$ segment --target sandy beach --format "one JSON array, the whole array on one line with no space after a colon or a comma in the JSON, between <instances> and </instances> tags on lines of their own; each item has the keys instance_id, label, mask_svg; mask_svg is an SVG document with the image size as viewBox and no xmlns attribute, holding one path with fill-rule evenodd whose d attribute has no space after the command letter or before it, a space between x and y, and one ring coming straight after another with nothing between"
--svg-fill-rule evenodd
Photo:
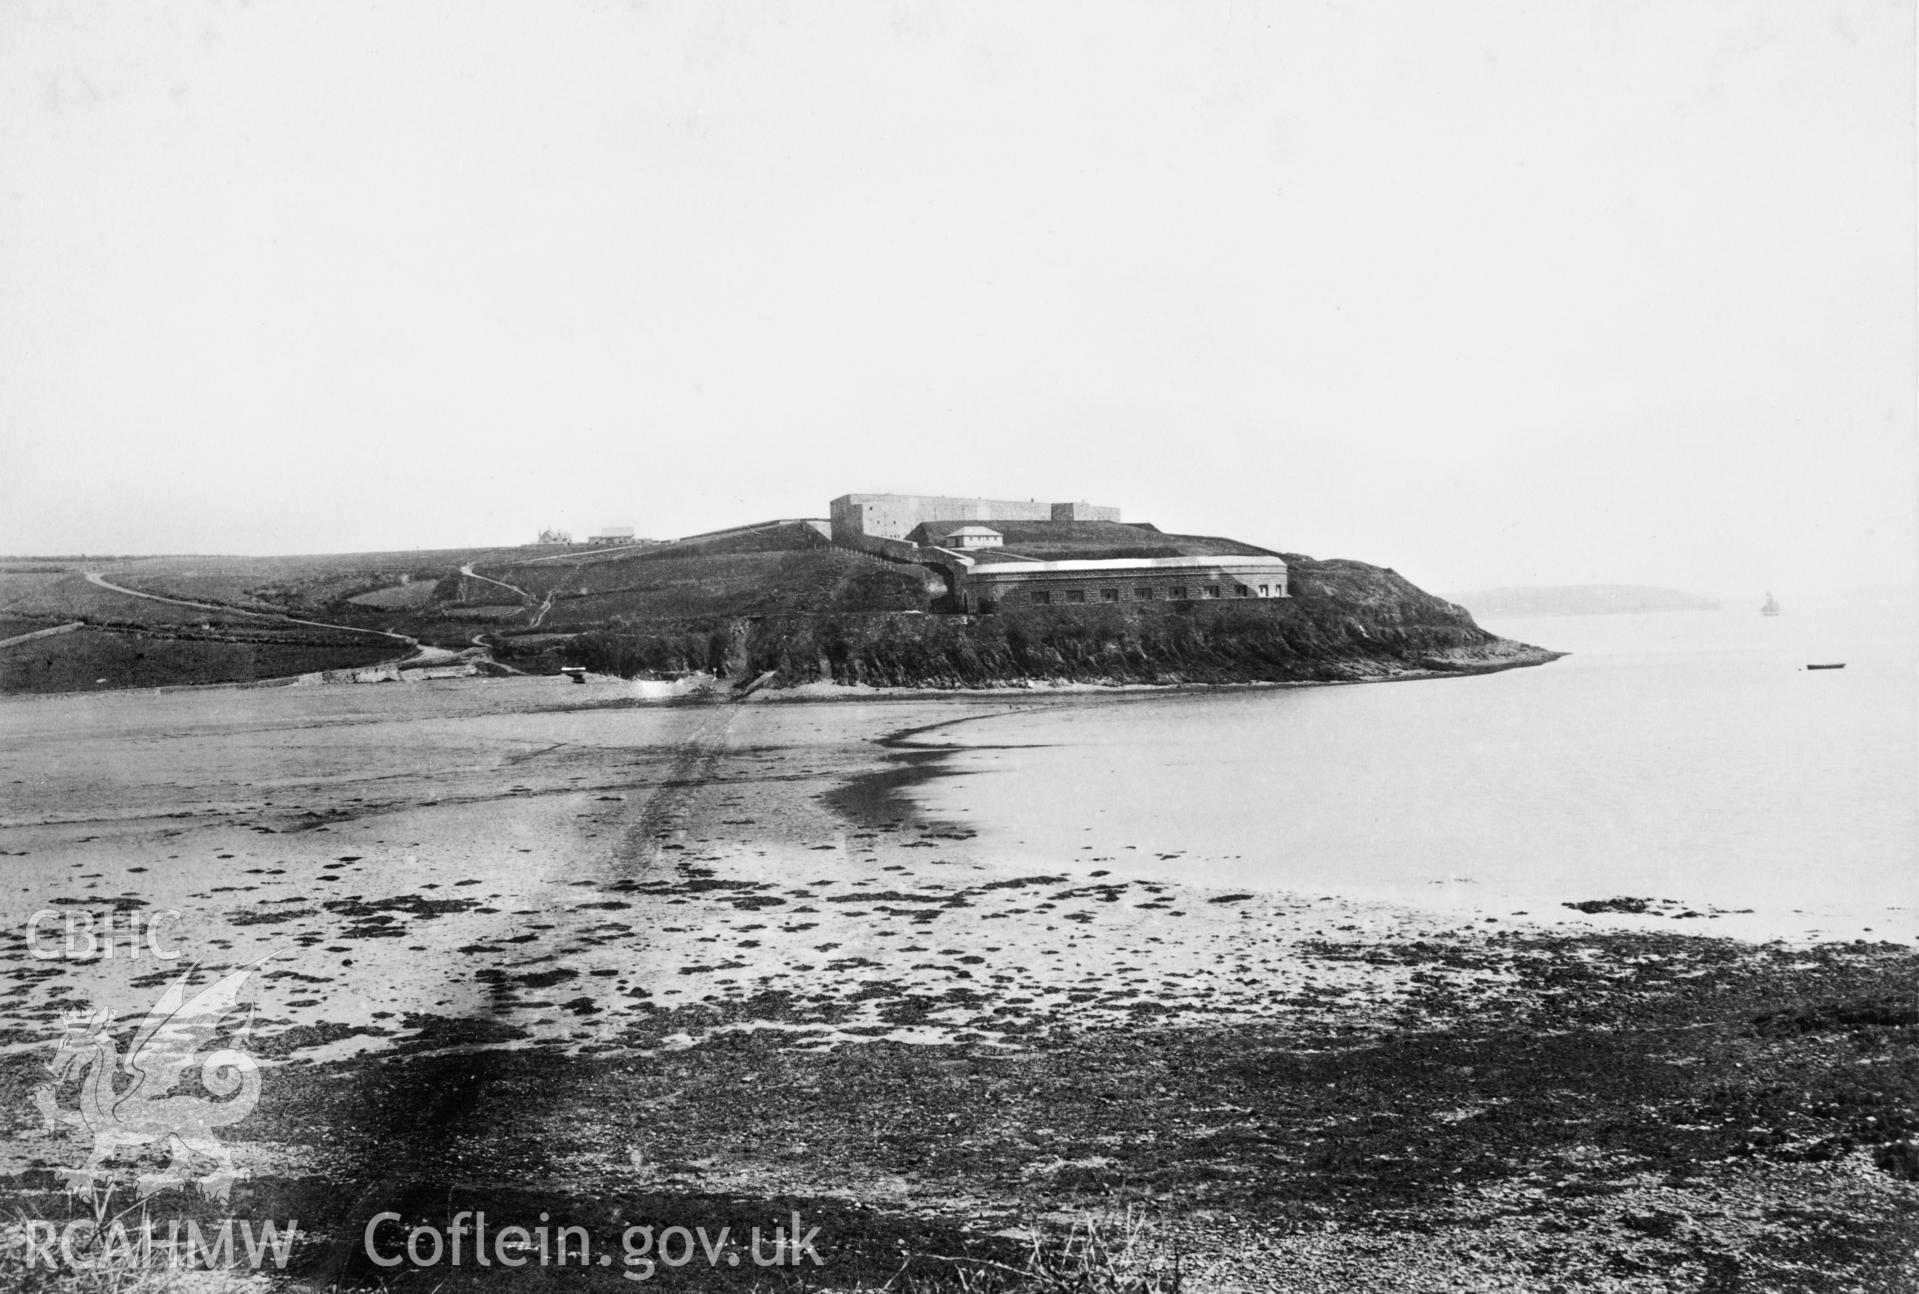
<instances>
[{"instance_id":1,"label":"sandy beach","mask_svg":"<svg viewBox=\"0 0 1919 1294\"><path fill-rule=\"evenodd\" d=\"M248 1047L263 1067L259 1111L224 1134L241 1170L235 1214L301 1220L300 1284L387 1279L358 1250L359 1227L384 1208L425 1219L483 1206L497 1217L551 1214L615 1236L622 1218L751 1222L798 1209L824 1227L816 1287L877 1286L906 1265L928 1282L993 1272L1091 1219L1144 1226L1128 1260L1204 1289L1905 1288L1914 1250L1912 1133L1914 956L1894 944L1801 947L1586 925L1466 925L1422 911L1325 895L1223 890L1125 876L1096 850L1039 870L983 855L970 828L920 815L909 789L938 763L937 728L956 719L1073 702L1070 694L865 696L833 702L646 698L630 683L529 678L411 685L32 698L2 702L5 866L4 1170L13 1202L56 1210L83 1141L42 1127L28 1098L66 1013L110 1007L128 1031L181 969L198 962L194 983L257 961ZM29 915L49 907L180 914L167 930L180 959L37 960L23 933ZM751 1283L760 1273L691 1267L658 1271L662 1284ZM420 1289L501 1278L443 1267L397 1274ZM167 1206L217 1210L174 1192Z\"/></svg>"},{"instance_id":2,"label":"sandy beach","mask_svg":"<svg viewBox=\"0 0 1919 1294\"><path fill-rule=\"evenodd\" d=\"M1431 934L1418 913L1113 879L1100 856L1064 859L1052 872L1006 871L967 848L968 829L916 818L901 789L928 759L923 733L967 714L996 714L1049 700L907 695L833 704L647 704L617 680L584 689L535 681L253 696L244 721L216 694L115 698L18 743L5 826L14 893L28 910L54 896L180 913L175 938L210 967L271 957L261 978L290 988L258 1019L261 1045L308 1062L421 1043L430 1018L482 1019L521 1040L585 1051L643 1045L661 1008L729 1005L827 982L848 998L846 1008L796 1032L796 1046L859 1040L998 1042L1066 1016L1091 1025L1152 1016L1254 1017L1336 970L1309 971L1289 950L1305 937ZM12 1042L28 1042L62 1005L84 999L127 1012L143 1006L157 970L153 958L101 960L38 985L17 1008ZM1345 976L1364 1001L1404 992L1403 976ZM919 1003L908 1025L872 985ZM343 703L407 701L397 714ZM31 958L22 935L7 952L16 964ZM129 755L164 742L164 759Z\"/></svg>"}]
</instances>

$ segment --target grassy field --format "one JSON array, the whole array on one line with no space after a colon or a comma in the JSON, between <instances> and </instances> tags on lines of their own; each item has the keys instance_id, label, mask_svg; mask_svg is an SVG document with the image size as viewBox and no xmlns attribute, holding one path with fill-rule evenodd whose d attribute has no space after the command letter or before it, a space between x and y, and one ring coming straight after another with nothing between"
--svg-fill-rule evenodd
<instances>
[{"instance_id":1,"label":"grassy field","mask_svg":"<svg viewBox=\"0 0 1919 1294\"><path fill-rule=\"evenodd\" d=\"M126 559L97 569L129 575L143 573L161 577L221 577L245 581L304 580L349 576L364 572L427 570L446 572L466 563L480 564L521 561L531 556L572 551L565 546L523 546L401 550L361 553L266 556L201 555L162 556Z\"/></svg>"},{"instance_id":2,"label":"grassy field","mask_svg":"<svg viewBox=\"0 0 1919 1294\"><path fill-rule=\"evenodd\" d=\"M166 637L153 634L86 629L0 650L0 693L46 693L189 684L247 682L363 665L396 656L396 644L371 640L304 641L286 636L231 640L215 637Z\"/></svg>"},{"instance_id":3,"label":"grassy field","mask_svg":"<svg viewBox=\"0 0 1919 1294\"><path fill-rule=\"evenodd\" d=\"M301 614L315 608L297 598L271 598L239 586L237 582L227 577L178 575L160 576L142 572L108 572L104 577L123 587L170 598L176 598L265 614Z\"/></svg>"},{"instance_id":4,"label":"grassy field","mask_svg":"<svg viewBox=\"0 0 1919 1294\"><path fill-rule=\"evenodd\" d=\"M47 627L46 621L35 618L12 617L0 614L0 640Z\"/></svg>"},{"instance_id":5,"label":"grassy field","mask_svg":"<svg viewBox=\"0 0 1919 1294\"><path fill-rule=\"evenodd\" d=\"M586 548L563 550L538 559L517 555L517 560L476 564L478 573L516 585L538 599L551 590L602 591L635 583L634 571L653 564L764 553L812 551L830 549L830 542L810 527L799 523L768 523L763 526L725 532L714 536L640 547Z\"/></svg>"},{"instance_id":6,"label":"grassy field","mask_svg":"<svg viewBox=\"0 0 1919 1294\"><path fill-rule=\"evenodd\" d=\"M879 563L849 552L828 549L819 551L745 553L660 559L592 570L585 594L566 593L557 599L541 626L548 629L600 627L615 622L719 616L733 617L819 611L926 610L944 586L934 587L937 577L913 567Z\"/></svg>"},{"instance_id":7,"label":"grassy field","mask_svg":"<svg viewBox=\"0 0 1919 1294\"><path fill-rule=\"evenodd\" d=\"M269 607L307 613L365 594L400 585L402 575L432 585L467 563L498 563L565 549L526 547L429 550L274 557L198 556L158 557L116 564L105 572L113 582L155 593L238 606Z\"/></svg>"},{"instance_id":8,"label":"grassy field","mask_svg":"<svg viewBox=\"0 0 1919 1294\"><path fill-rule=\"evenodd\" d=\"M414 579L409 582L390 585L374 591L351 596L347 600L355 605L370 607L383 611L398 610L414 610L428 605L434 599L437 581Z\"/></svg>"},{"instance_id":9,"label":"grassy field","mask_svg":"<svg viewBox=\"0 0 1919 1294\"><path fill-rule=\"evenodd\" d=\"M0 640L48 628L58 622L46 617L18 616L0 613Z\"/></svg>"},{"instance_id":10,"label":"grassy field","mask_svg":"<svg viewBox=\"0 0 1919 1294\"><path fill-rule=\"evenodd\" d=\"M71 577L65 571L28 572L17 570L0 571L0 613L29 616L42 613L36 609L56 604L49 600L48 592Z\"/></svg>"},{"instance_id":11,"label":"grassy field","mask_svg":"<svg viewBox=\"0 0 1919 1294\"><path fill-rule=\"evenodd\" d=\"M49 623L78 619L122 625L187 626L231 624L259 627L267 622L236 607L231 613L159 602L119 593L92 584L79 574L67 574L18 591L4 610L13 615L44 618ZM191 591L157 587L150 590L171 597L192 597Z\"/></svg>"},{"instance_id":12,"label":"grassy field","mask_svg":"<svg viewBox=\"0 0 1919 1294\"><path fill-rule=\"evenodd\" d=\"M0 616L0 638L78 619L89 628L0 649L0 693L43 693L186 684L248 682L362 665L404 654L400 642L347 631L295 625L242 610L210 610L155 601L98 587L77 573L1 576L11 590L7 613ZM201 589L177 587L150 577L151 591L174 597L194 597Z\"/></svg>"},{"instance_id":13,"label":"grassy field","mask_svg":"<svg viewBox=\"0 0 1919 1294\"><path fill-rule=\"evenodd\" d=\"M705 539L631 549L594 549L556 546L271 557L173 556L118 560L102 572L112 582L147 593L211 604L223 610L175 606L119 594L91 585L80 572L59 567L0 575L0 609L28 630L76 618L109 625L233 628L261 624L252 615L281 613L359 628L403 633L444 645L463 645L481 628L579 632L656 620L789 614L812 609L843 611L925 610L942 591L934 574L835 549L811 526L771 522ZM469 564L488 579L462 579L459 568ZM501 583L525 590L524 599Z\"/></svg>"}]
</instances>

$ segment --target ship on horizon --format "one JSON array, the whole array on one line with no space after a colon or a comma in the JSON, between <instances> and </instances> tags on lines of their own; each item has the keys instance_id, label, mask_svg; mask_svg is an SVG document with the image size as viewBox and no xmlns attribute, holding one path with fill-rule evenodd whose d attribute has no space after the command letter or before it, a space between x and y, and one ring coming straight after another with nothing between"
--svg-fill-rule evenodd
<instances>
[{"instance_id":1,"label":"ship on horizon","mask_svg":"<svg viewBox=\"0 0 1919 1294\"><path fill-rule=\"evenodd\" d=\"M1760 614L1764 616L1777 616L1781 614L1781 608L1772 593L1768 591L1765 601L1760 610Z\"/></svg>"}]
</instances>

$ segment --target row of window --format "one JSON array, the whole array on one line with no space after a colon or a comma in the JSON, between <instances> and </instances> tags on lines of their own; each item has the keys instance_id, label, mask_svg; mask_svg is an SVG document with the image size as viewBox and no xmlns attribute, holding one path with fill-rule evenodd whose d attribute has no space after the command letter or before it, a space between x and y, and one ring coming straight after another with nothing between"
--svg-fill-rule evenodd
<instances>
[{"instance_id":1,"label":"row of window","mask_svg":"<svg viewBox=\"0 0 1919 1294\"><path fill-rule=\"evenodd\" d=\"M1187 586L1171 586L1163 589L1157 586L1141 585L1132 590L1135 600L1186 600L1192 595ZM1235 597L1253 597L1284 596L1284 586L1258 585L1256 596L1252 586L1237 584L1230 586ZM1052 590L1036 589L1028 593L1029 600L1038 605L1050 605L1055 601ZM1082 604L1088 602L1087 589L1069 589L1064 592L1064 602L1071 604ZM1227 586L1208 584L1200 586L1202 598L1217 599L1224 597ZM1115 602L1121 600L1121 588L1110 587L1098 590L1101 602Z\"/></svg>"}]
</instances>

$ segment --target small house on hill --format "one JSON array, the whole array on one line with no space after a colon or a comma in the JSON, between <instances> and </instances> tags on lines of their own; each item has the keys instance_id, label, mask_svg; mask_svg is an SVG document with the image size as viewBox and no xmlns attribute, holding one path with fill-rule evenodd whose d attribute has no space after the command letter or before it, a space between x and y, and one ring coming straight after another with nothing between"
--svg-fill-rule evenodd
<instances>
[{"instance_id":1,"label":"small house on hill","mask_svg":"<svg viewBox=\"0 0 1919 1294\"><path fill-rule=\"evenodd\" d=\"M1001 531L975 523L949 523L929 522L916 529L915 533L924 535L922 542L935 546L968 550L1002 547L1005 538Z\"/></svg>"},{"instance_id":2,"label":"small house on hill","mask_svg":"<svg viewBox=\"0 0 1919 1294\"><path fill-rule=\"evenodd\" d=\"M614 526L605 528L588 538L588 543L595 545L617 545L634 544L635 540L635 530L631 527Z\"/></svg>"}]
</instances>

